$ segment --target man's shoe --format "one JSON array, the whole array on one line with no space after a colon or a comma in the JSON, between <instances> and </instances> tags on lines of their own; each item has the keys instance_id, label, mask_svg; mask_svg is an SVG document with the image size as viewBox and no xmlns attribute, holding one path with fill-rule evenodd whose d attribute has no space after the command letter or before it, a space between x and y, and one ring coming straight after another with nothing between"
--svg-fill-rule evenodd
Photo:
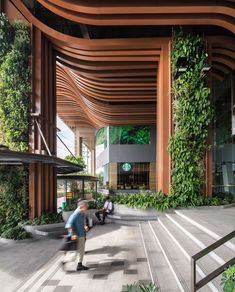
<instances>
[{"instance_id":1,"label":"man's shoe","mask_svg":"<svg viewBox=\"0 0 235 292\"><path fill-rule=\"evenodd\" d=\"M100 225L104 225L106 223L104 222L100 222Z\"/></svg>"},{"instance_id":2,"label":"man's shoe","mask_svg":"<svg viewBox=\"0 0 235 292\"><path fill-rule=\"evenodd\" d=\"M77 270L76 268L77 271L88 270L89 268L85 266L80 263L77 265Z\"/></svg>"}]
</instances>

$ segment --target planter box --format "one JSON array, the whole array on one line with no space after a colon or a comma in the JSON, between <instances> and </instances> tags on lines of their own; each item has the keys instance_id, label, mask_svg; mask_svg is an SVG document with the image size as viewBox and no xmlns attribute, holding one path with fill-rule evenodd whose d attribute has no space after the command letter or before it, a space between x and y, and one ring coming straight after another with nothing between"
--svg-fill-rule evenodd
<instances>
[{"instance_id":1,"label":"planter box","mask_svg":"<svg viewBox=\"0 0 235 292\"><path fill-rule=\"evenodd\" d=\"M62 216L65 223L67 222L69 218L72 214L74 211L62 211Z\"/></svg>"},{"instance_id":2,"label":"planter box","mask_svg":"<svg viewBox=\"0 0 235 292\"><path fill-rule=\"evenodd\" d=\"M65 233L64 230L65 225L62 221L62 223L49 224L41 225L25 225L23 228L34 237L37 236L59 236Z\"/></svg>"}]
</instances>

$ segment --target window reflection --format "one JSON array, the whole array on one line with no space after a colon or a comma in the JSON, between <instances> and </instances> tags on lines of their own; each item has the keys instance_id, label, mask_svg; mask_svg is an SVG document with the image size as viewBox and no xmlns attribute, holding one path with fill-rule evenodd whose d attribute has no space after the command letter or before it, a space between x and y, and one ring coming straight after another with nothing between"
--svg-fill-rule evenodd
<instances>
[{"instance_id":1,"label":"window reflection","mask_svg":"<svg viewBox=\"0 0 235 292\"><path fill-rule=\"evenodd\" d=\"M149 163L132 163L126 162L124 163L118 163L118 174L117 185L117 189L126 190L136 190L141 189L146 190L144 189L149 189Z\"/></svg>"},{"instance_id":2,"label":"window reflection","mask_svg":"<svg viewBox=\"0 0 235 292\"><path fill-rule=\"evenodd\" d=\"M234 87L234 76L231 74L226 77L223 81L213 80L213 95L215 111L214 134L213 157L213 192L216 193L225 192L229 192L235 194L235 149L234 140L235 128Z\"/></svg>"}]
</instances>

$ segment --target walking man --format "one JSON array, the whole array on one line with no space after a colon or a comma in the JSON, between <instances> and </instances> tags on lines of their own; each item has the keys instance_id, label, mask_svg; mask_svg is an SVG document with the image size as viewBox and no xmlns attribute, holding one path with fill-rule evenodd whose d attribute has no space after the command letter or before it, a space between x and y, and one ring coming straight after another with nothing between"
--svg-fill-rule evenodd
<instances>
[{"instance_id":1,"label":"walking man","mask_svg":"<svg viewBox=\"0 0 235 292\"><path fill-rule=\"evenodd\" d=\"M72 238L77 238L77 258L78 262L77 267L77 271L86 270L88 270L88 267L87 267L82 264L84 255L85 253L85 228L84 230L85 215L88 209L88 204L86 200L82 200L78 201L78 206L76 210L74 212L69 218L66 224L65 228L68 229L68 234L70 234Z\"/></svg>"}]
</instances>

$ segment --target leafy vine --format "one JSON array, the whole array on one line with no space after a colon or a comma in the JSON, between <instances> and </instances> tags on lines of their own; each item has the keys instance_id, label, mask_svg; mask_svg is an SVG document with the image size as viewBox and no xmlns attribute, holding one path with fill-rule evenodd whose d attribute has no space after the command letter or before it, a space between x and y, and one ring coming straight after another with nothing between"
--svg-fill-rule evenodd
<instances>
[{"instance_id":1,"label":"leafy vine","mask_svg":"<svg viewBox=\"0 0 235 292\"><path fill-rule=\"evenodd\" d=\"M172 160L172 175L171 194L178 197L182 203L188 202L193 204L193 201L202 194L202 190L204 174L204 165L203 160L205 152L208 148L207 142L208 132L208 128L213 118L213 108L210 99L210 90L207 85L207 77L204 70L207 64L207 55L204 48L204 41L200 36L186 35L185 36L182 31L173 35L172 53L171 58L173 79L172 84L173 107L174 129L174 135L170 138L169 145L169 150ZM185 71L180 73L178 69L180 59L184 61Z\"/></svg>"},{"instance_id":2,"label":"leafy vine","mask_svg":"<svg viewBox=\"0 0 235 292\"><path fill-rule=\"evenodd\" d=\"M0 121L2 133L1 137L3 141L0 141L1 142L7 145L13 150L25 151L28 150L29 111L31 88L29 59L30 53L30 34L27 25L22 22L15 22L12 26L9 22L6 16L3 13L0 17L0 34L1 38L0 53Z\"/></svg>"},{"instance_id":3,"label":"leafy vine","mask_svg":"<svg viewBox=\"0 0 235 292\"><path fill-rule=\"evenodd\" d=\"M11 25L4 13L0 15L0 143L7 145L11 150L24 151L28 150L29 111L30 103L31 86L30 75L30 34L29 29L25 23L17 21ZM28 236L20 224L28 218L28 167L24 166L2 165L0 168L0 236L15 239L22 239Z\"/></svg>"}]
</instances>

